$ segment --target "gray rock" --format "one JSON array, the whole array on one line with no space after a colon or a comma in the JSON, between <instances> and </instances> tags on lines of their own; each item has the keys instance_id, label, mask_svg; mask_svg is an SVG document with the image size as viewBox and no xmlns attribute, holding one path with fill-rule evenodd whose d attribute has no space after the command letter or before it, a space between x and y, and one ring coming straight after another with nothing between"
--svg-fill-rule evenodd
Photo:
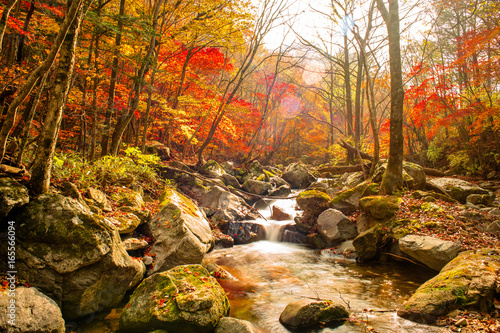
<instances>
[{"instance_id":1,"label":"gray rock","mask_svg":"<svg viewBox=\"0 0 500 333\"><path fill-rule=\"evenodd\" d=\"M270 191L269 194L269 196L277 196L286 197L290 195L291 193L291 189L289 185L283 185L278 188Z\"/></svg>"},{"instance_id":2,"label":"gray rock","mask_svg":"<svg viewBox=\"0 0 500 333\"><path fill-rule=\"evenodd\" d=\"M426 182L426 175L423 168L419 165L409 162L404 161L406 162L403 162L403 169L413 180L412 182L408 184L408 188L410 189L417 190L421 190L425 188Z\"/></svg>"},{"instance_id":3,"label":"gray rock","mask_svg":"<svg viewBox=\"0 0 500 333\"><path fill-rule=\"evenodd\" d=\"M462 203L466 203L467 197L472 194L489 194L488 191L463 180L454 178L441 177L428 180L431 185L436 186L442 189L448 193L453 199L457 200Z\"/></svg>"},{"instance_id":4,"label":"gray rock","mask_svg":"<svg viewBox=\"0 0 500 333\"><path fill-rule=\"evenodd\" d=\"M356 237L357 235L356 223L351 221L341 212L337 210L333 209L327 209L318 216L317 224L318 232L327 242L327 244L332 245L348 239Z\"/></svg>"},{"instance_id":5,"label":"gray rock","mask_svg":"<svg viewBox=\"0 0 500 333\"><path fill-rule=\"evenodd\" d=\"M258 333L259 331L248 321L230 317L224 317L220 319L220 320L216 328L215 333Z\"/></svg>"},{"instance_id":6,"label":"gray rock","mask_svg":"<svg viewBox=\"0 0 500 333\"><path fill-rule=\"evenodd\" d=\"M215 278L211 277L205 268L199 265L187 265L176 267L168 271L155 274L145 279L137 288L131 297L120 318L120 332L144 333L159 329L163 329L169 332L196 333L209 333L214 332L216 326L221 318L229 314L229 302L224 291Z\"/></svg>"},{"instance_id":7,"label":"gray rock","mask_svg":"<svg viewBox=\"0 0 500 333\"><path fill-rule=\"evenodd\" d=\"M458 255L461 250L461 246L451 241L446 241L436 238L428 236L408 235L399 240L399 246L402 252L423 263L427 266L437 271L439 271L449 262Z\"/></svg>"},{"instance_id":8,"label":"gray rock","mask_svg":"<svg viewBox=\"0 0 500 333\"><path fill-rule=\"evenodd\" d=\"M28 203L29 201L29 195L28 191L26 187L21 185L12 179L10 178L0 178L0 220L6 217L9 212L15 207L19 207Z\"/></svg>"},{"instance_id":9,"label":"gray rock","mask_svg":"<svg viewBox=\"0 0 500 333\"><path fill-rule=\"evenodd\" d=\"M226 173L234 176L235 172L234 171L234 163L229 161L226 161L220 164L220 165L224 170Z\"/></svg>"},{"instance_id":10,"label":"gray rock","mask_svg":"<svg viewBox=\"0 0 500 333\"><path fill-rule=\"evenodd\" d=\"M132 284L142 272L142 265L133 259L126 253L117 231L107 226L103 218L93 214L76 200L57 194L44 194L33 200L15 215L15 221L20 221L15 231L18 237L17 254L18 276L28 281L59 304L65 318L72 319L93 313L100 309L116 306Z\"/></svg>"},{"instance_id":11,"label":"gray rock","mask_svg":"<svg viewBox=\"0 0 500 333\"><path fill-rule=\"evenodd\" d=\"M261 175L265 173L263 167L258 160L256 160L252 162L248 168L249 172L255 177L259 177Z\"/></svg>"},{"instance_id":12,"label":"gray rock","mask_svg":"<svg viewBox=\"0 0 500 333\"><path fill-rule=\"evenodd\" d=\"M231 186L237 189L241 189L241 186L239 182L235 176L229 174L225 174L221 177L225 185L230 186Z\"/></svg>"},{"instance_id":13,"label":"gray rock","mask_svg":"<svg viewBox=\"0 0 500 333\"><path fill-rule=\"evenodd\" d=\"M226 173L222 167L215 161L214 160L210 160L200 167L200 173L212 178L218 178L225 174Z\"/></svg>"},{"instance_id":14,"label":"gray rock","mask_svg":"<svg viewBox=\"0 0 500 333\"><path fill-rule=\"evenodd\" d=\"M253 194L262 195L267 194L272 188L272 184L268 182L261 181L252 179L248 179L243 183L242 188L246 191Z\"/></svg>"},{"instance_id":15,"label":"gray rock","mask_svg":"<svg viewBox=\"0 0 500 333\"><path fill-rule=\"evenodd\" d=\"M65 333L65 323L60 310L56 303L51 299L40 292L35 288L15 287L15 297L10 297L7 292L0 292L0 307L3 309L0 312L0 331L7 333ZM15 313L15 317L9 317L11 307ZM13 326L9 321L15 318ZM11 303L13 299L16 303Z\"/></svg>"},{"instance_id":16,"label":"gray rock","mask_svg":"<svg viewBox=\"0 0 500 333\"><path fill-rule=\"evenodd\" d=\"M303 164L297 163L292 163L285 169L281 177L287 182L288 182L293 189L307 188L311 184L316 181L316 177L311 174Z\"/></svg>"},{"instance_id":17,"label":"gray rock","mask_svg":"<svg viewBox=\"0 0 500 333\"><path fill-rule=\"evenodd\" d=\"M224 221L229 221L242 220L247 216L251 209L243 199L215 185L211 190L202 196L200 202L200 206L209 208L215 213L211 215L214 219Z\"/></svg>"},{"instance_id":18,"label":"gray rock","mask_svg":"<svg viewBox=\"0 0 500 333\"><path fill-rule=\"evenodd\" d=\"M272 177L270 180L270 182L275 184L277 188L281 187L282 186L289 186L290 188L290 184L282 178L280 177Z\"/></svg>"},{"instance_id":19,"label":"gray rock","mask_svg":"<svg viewBox=\"0 0 500 333\"><path fill-rule=\"evenodd\" d=\"M208 220L200 210L190 199L173 189L168 189L162 197L161 209L146 225L148 234L152 239L154 243L151 247L150 253L156 253L154 266L148 271L148 275L166 270L179 265L190 264L198 264L202 262L203 257L213 245L213 239Z\"/></svg>"},{"instance_id":20,"label":"gray rock","mask_svg":"<svg viewBox=\"0 0 500 333\"><path fill-rule=\"evenodd\" d=\"M309 299L301 299L290 303L289 303L280 315L280 323L288 328L295 329L301 329L317 325L321 323L328 324L335 322L341 322L348 318L349 314L343 306L339 305L333 305L332 302L324 301L320 301Z\"/></svg>"},{"instance_id":21,"label":"gray rock","mask_svg":"<svg viewBox=\"0 0 500 333\"><path fill-rule=\"evenodd\" d=\"M351 189L364 182L364 176L362 171L358 171L360 172L354 172L350 174L349 175L344 182L344 186L342 190L346 190Z\"/></svg>"}]
</instances>

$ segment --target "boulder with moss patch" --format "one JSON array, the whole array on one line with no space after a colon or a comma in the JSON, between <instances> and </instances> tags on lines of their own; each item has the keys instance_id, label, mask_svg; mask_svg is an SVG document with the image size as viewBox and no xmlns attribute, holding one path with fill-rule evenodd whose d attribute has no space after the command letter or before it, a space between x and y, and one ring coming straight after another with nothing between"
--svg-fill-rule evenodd
<instances>
[{"instance_id":1,"label":"boulder with moss patch","mask_svg":"<svg viewBox=\"0 0 500 333\"><path fill-rule=\"evenodd\" d=\"M9 212L15 207L19 207L29 202L29 194L27 189L25 186L21 185L14 180L10 178L0 178L0 220L6 217Z\"/></svg>"},{"instance_id":2,"label":"boulder with moss patch","mask_svg":"<svg viewBox=\"0 0 500 333\"><path fill-rule=\"evenodd\" d=\"M368 196L361 199L359 203L360 207L363 211L367 213L376 220L386 220L391 218L395 215L399 208L400 198L389 196Z\"/></svg>"},{"instance_id":3,"label":"boulder with moss patch","mask_svg":"<svg viewBox=\"0 0 500 333\"><path fill-rule=\"evenodd\" d=\"M281 177L287 182L288 182L293 189L297 189L306 188L314 182L316 181L316 177L311 174L303 164L297 163L292 163L285 169Z\"/></svg>"},{"instance_id":4,"label":"boulder with moss patch","mask_svg":"<svg viewBox=\"0 0 500 333\"><path fill-rule=\"evenodd\" d=\"M103 217L93 214L77 200L51 193L42 195L34 199L14 216L12 220L19 221L16 227L17 244L16 251L18 276L26 280L60 305L65 318L72 319L93 313L104 308L116 306L122 299L126 292L143 272L141 264L126 253L117 231L107 226ZM8 247L0 244L3 250Z\"/></svg>"},{"instance_id":5,"label":"boulder with moss patch","mask_svg":"<svg viewBox=\"0 0 500 333\"><path fill-rule=\"evenodd\" d=\"M213 186L210 191L201 197L200 206L203 207L209 208L215 213L212 215L208 215L218 221L229 221L242 220L248 215L251 210L251 207L247 205L245 201L239 197L225 190L218 186Z\"/></svg>"},{"instance_id":6,"label":"boulder with moss patch","mask_svg":"<svg viewBox=\"0 0 500 333\"><path fill-rule=\"evenodd\" d=\"M413 321L425 323L434 323L438 317L445 315L458 308L473 309L486 313L495 309L495 297L500 287L500 253L498 249L485 248L477 250L463 252L445 266L438 275L429 280L419 287L413 295L398 312L399 316Z\"/></svg>"},{"instance_id":7,"label":"boulder with moss patch","mask_svg":"<svg viewBox=\"0 0 500 333\"><path fill-rule=\"evenodd\" d=\"M243 183L242 188L246 191L253 194L262 195L267 194L271 189L272 191L272 184L268 182L263 181L259 180L249 179Z\"/></svg>"},{"instance_id":8,"label":"boulder with moss patch","mask_svg":"<svg viewBox=\"0 0 500 333\"><path fill-rule=\"evenodd\" d=\"M190 199L173 189L167 189L161 197L161 209L146 225L148 235L152 238L153 244L149 253L156 253L154 266L148 272L149 275L154 273L163 271L179 265L190 264L200 264L203 258L213 245L213 239L208 220L200 210Z\"/></svg>"},{"instance_id":9,"label":"boulder with moss patch","mask_svg":"<svg viewBox=\"0 0 500 333\"><path fill-rule=\"evenodd\" d=\"M315 224L317 219L320 214L328 208L328 202L330 201L330 197L326 193L316 190L308 190L300 193L296 200L299 208L304 211L301 219L299 224L305 224L311 227Z\"/></svg>"},{"instance_id":10,"label":"boulder with moss patch","mask_svg":"<svg viewBox=\"0 0 500 333\"><path fill-rule=\"evenodd\" d=\"M430 184L443 190L450 195L453 199L457 200L462 203L466 203L467 197L472 194L485 194L489 196L490 192L480 187L461 179L453 178L441 177L443 178L435 178L428 181Z\"/></svg>"},{"instance_id":11,"label":"boulder with moss patch","mask_svg":"<svg viewBox=\"0 0 500 333\"><path fill-rule=\"evenodd\" d=\"M349 318L349 312L341 305L335 305L330 301L324 301L309 299L301 299L290 303L289 303L280 315L280 323L286 327L294 330L299 329L304 329L320 325L329 325L333 323L339 324Z\"/></svg>"},{"instance_id":12,"label":"boulder with moss patch","mask_svg":"<svg viewBox=\"0 0 500 333\"><path fill-rule=\"evenodd\" d=\"M171 270L152 275L143 281L133 293L120 318L120 331L124 332L145 333L160 329L170 332L197 333L213 333L221 318L229 314L229 302L224 291L215 278L211 277L207 270L200 265L185 265L176 267Z\"/></svg>"},{"instance_id":13,"label":"boulder with moss patch","mask_svg":"<svg viewBox=\"0 0 500 333\"><path fill-rule=\"evenodd\" d=\"M374 259L378 255L379 251L379 247L381 246L383 235L381 227L377 225L360 234L353 240L353 245L355 249L358 256L359 260L364 261L368 261Z\"/></svg>"},{"instance_id":14,"label":"boulder with moss patch","mask_svg":"<svg viewBox=\"0 0 500 333\"><path fill-rule=\"evenodd\" d=\"M112 210L111 205L110 205L105 193L97 189L89 187L87 190L86 194L88 198L92 200L102 211L107 212L111 212Z\"/></svg>"},{"instance_id":15,"label":"boulder with moss patch","mask_svg":"<svg viewBox=\"0 0 500 333\"><path fill-rule=\"evenodd\" d=\"M343 191L337 193L329 203L329 207L340 211L344 214L350 214L354 212L358 208L360 199L364 196L368 194L372 194L375 187L371 184L364 182L348 190Z\"/></svg>"},{"instance_id":16,"label":"boulder with moss patch","mask_svg":"<svg viewBox=\"0 0 500 333\"><path fill-rule=\"evenodd\" d=\"M201 166L199 172L211 178L218 178L225 174L226 173L224 169L220 166L220 164L213 160L210 160Z\"/></svg>"}]
</instances>

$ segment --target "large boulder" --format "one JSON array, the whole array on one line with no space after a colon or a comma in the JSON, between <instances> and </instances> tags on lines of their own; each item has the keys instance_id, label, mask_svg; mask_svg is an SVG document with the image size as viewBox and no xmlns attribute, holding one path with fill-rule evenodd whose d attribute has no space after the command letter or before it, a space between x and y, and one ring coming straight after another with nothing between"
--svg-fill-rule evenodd
<instances>
[{"instance_id":1,"label":"large boulder","mask_svg":"<svg viewBox=\"0 0 500 333\"><path fill-rule=\"evenodd\" d=\"M225 185L227 186L231 186L236 189L241 189L241 186L239 182L236 177L230 174L223 174L221 178Z\"/></svg>"},{"instance_id":2,"label":"large boulder","mask_svg":"<svg viewBox=\"0 0 500 333\"><path fill-rule=\"evenodd\" d=\"M178 179L177 184L177 188L183 193L192 199L197 200L210 191L210 187L202 181L193 175L187 174L182 174Z\"/></svg>"},{"instance_id":3,"label":"large boulder","mask_svg":"<svg viewBox=\"0 0 500 333\"><path fill-rule=\"evenodd\" d=\"M115 306L120 302L127 291L143 272L143 265L138 261L134 260L126 253L117 231L108 225L103 217L93 214L76 200L57 194L44 194L33 200L13 217L13 221L19 221L16 227L17 244L16 251L17 259L16 266L19 276L51 298L59 305L65 318L72 319L93 313L99 310ZM8 248L2 244L2 248Z\"/></svg>"},{"instance_id":4,"label":"large boulder","mask_svg":"<svg viewBox=\"0 0 500 333\"><path fill-rule=\"evenodd\" d=\"M262 166L258 160L256 160L252 162L248 168L249 172L255 177L259 177L265 173L264 167Z\"/></svg>"},{"instance_id":5,"label":"large boulder","mask_svg":"<svg viewBox=\"0 0 500 333\"><path fill-rule=\"evenodd\" d=\"M173 189L167 189L162 196L161 210L146 224L148 235L152 238L153 242L150 253L155 253L155 263L152 268L148 271L148 275L158 272L164 271L179 265L190 264L200 264L203 258L213 245L213 239L208 220L200 210L190 199Z\"/></svg>"},{"instance_id":6,"label":"large boulder","mask_svg":"<svg viewBox=\"0 0 500 333\"><path fill-rule=\"evenodd\" d=\"M401 201L401 199L397 197L387 196L369 196L362 198L359 202L360 208L366 213L376 220L386 220L391 218L395 215L399 208L399 204Z\"/></svg>"},{"instance_id":7,"label":"large boulder","mask_svg":"<svg viewBox=\"0 0 500 333\"><path fill-rule=\"evenodd\" d=\"M359 260L364 261L368 261L374 258L378 255L380 246L382 242L383 235L379 226L375 226L358 235L353 241L353 245L355 249L358 256Z\"/></svg>"},{"instance_id":8,"label":"large boulder","mask_svg":"<svg viewBox=\"0 0 500 333\"><path fill-rule=\"evenodd\" d=\"M317 229L319 233L327 242L328 246L331 246L342 241L356 237L357 235L356 223L347 218L342 212L334 209L328 209L320 214L317 220Z\"/></svg>"},{"instance_id":9,"label":"large boulder","mask_svg":"<svg viewBox=\"0 0 500 333\"><path fill-rule=\"evenodd\" d=\"M443 178L436 178L428 180L428 183L445 191L454 199L462 203L466 203L467 197L472 194L490 194L489 191L463 180L454 178L441 177Z\"/></svg>"},{"instance_id":10,"label":"large boulder","mask_svg":"<svg viewBox=\"0 0 500 333\"><path fill-rule=\"evenodd\" d=\"M187 265L176 267L168 271L155 274L144 280L133 293L120 318L120 332L145 333L161 329L171 332L196 333L210 333L214 331L220 319L229 314L229 302L224 291L215 278L211 277L207 270L200 265Z\"/></svg>"},{"instance_id":11,"label":"large boulder","mask_svg":"<svg viewBox=\"0 0 500 333\"><path fill-rule=\"evenodd\" d=\"M344 214L350 214L358 208L360 199L367 194L364 193L371 190L372 184L364 182L348 190L337 193L329 203L329 207L340 211Z\"/></svg>"},{"instance_id":12,"label":"large boulder","mask_svg":"<svg viewBox=\"0 0 500 333\"><path fill-rule=\"evenodd\" d=\"M201 197L200 206L203 207L209 208L215 213L209 217L211 217L217 220L228 221L242 220L246 217L251 209L251 207L247 205L245 201L239 197L225 190L218 186L213 186L210 191Z\"/></svg>"},{"instance_id":13,"label":"large boulder","mask_svg":"<svg viewBox=\"0 0 500 333\"><path fill-rule=\"evenodd\" d=\"M201 166L199 171L200 173L212 178L218 178L225 174L226 173L224 169L215 161L214 160L210 160Z\"/></svg>"},{"instance_id":14,"label":"large boulder","mask_svg":"<svg viewBox=\"0 0 500 333\"><path fill-rule=\"evenodd\" d=\"M461 253L444 267L439 274L419 287L413 295L398 312L398 315L413 321L425 323L432 323L440 316L445 315L458 308L473 309L486 313L495 309L495 296L500 287L499 281L500 261L500 253L498 249L489 248L472 251L466 251Z\"/></svg>"},{"instance_id":15,"label":"large boulder","mask_svg":"<svg viewBox=\"0 0 500 333\"><path fill-rule=\"evenodd\" d=\"M216 328L215 333L258 333L259 331L249 322L245 320L229 317L224 317L220 319L220 320Z\"/></svg>"},{"instance_id":16,"label":"large boulder","mask_svg":"<svg viewBox=\"0 0 500 333\"><path fill-rule=\"evenodd\" d=\"M403 179L408 189L415 190L421 190L425 188L426 184L426 176L424 171L422 167L416 164L409 162L404 161L403 164ZM383 161L378 164L375 169L372 179L373 182L380 183L387 167L387 162Z\"/></svg>"},{"instance_id":17,"label":"large boulder","mask_svg":"<svg viewBox=\"0 0 500 333\"><path fill-rule=\"evenodd\" d=\"M299 209L303 210L302 217L296 221L300 229L304 223L306 228L311 228L316 222L319 215L328 208L328 202L330 201L330 197L326 193L316 190L308 190L300 193L296 200L298 205Z\"/></svg>"},{"instance_id":18,"label":"large boulder","mask_svg":"<svg viewBox=\"0 0 500 333\"><path fill-rule=\"evenodd\" d=\"M345 308L341 305L335 305L330 301L322 301L310 299L301 299L290 303L289 303L280 315L280 323L286 327L294 330L307 328L316 326L320 324L322 325L342 322L349 318L349 314Z\"/></svg>"},{"instance_id":19,"label":"large boulder","mask_svg":"<svg viewBox=\"0 0 500 333\"><path fill-rule=\"evenodd\" d=\"M307 169L303 164L297 163L292 163L285 169L281 177L287 182L288 182L293 189L297 189L306 188L317 180Z\"/></svg>"},{"instance_id":20,"label":"large boulder","mask_svg":"<svg viewBox=\"0 0 500 333\"><path fill-rule=\"evenodd\" d=\"M450 241L446 241L430 236L408 235L399 240L399 247L401 251L429 267L437 271L439 271L449 262L458 255L461 250L461 246L456 243Z\"/></svg>"},{"instance_id":21,"label":"large boulder","mask_svg":"<svg viewBox=\"0 0 500 333\"><path fill-rule=\"evenodd\" d=\"M65 323L60 310L56 303L51 299L40 292L35 288L18 287L14 289L9 289L9 292L0 292L0 307L3 309L0 312L0 331L7 333L65 333Z\"/></svg>"},{"instance_id":22,"label":"large boulder","mask_svg":"<svg viewBox=\"0 0 500 333\"><path fill-rule=\"evenodd\" d=\"M5 218L12 208L19 207L29 202L29 194L27 189L25 186L21 185L14 180L10 178L0 178L0 221Z\"/></svg>"},{"instance_id":23,"label":"large boulder","mask_svg":"<svg viewBox=\"0 0 500 333\"><path fill-rule=\"evenodd\" d=\"M252 179L248 179L243 183L242 188L246 191L253 194L262 195L267 194L272 188L272 184L268 182L261 181Z\"/></svg>"}]
</instances>

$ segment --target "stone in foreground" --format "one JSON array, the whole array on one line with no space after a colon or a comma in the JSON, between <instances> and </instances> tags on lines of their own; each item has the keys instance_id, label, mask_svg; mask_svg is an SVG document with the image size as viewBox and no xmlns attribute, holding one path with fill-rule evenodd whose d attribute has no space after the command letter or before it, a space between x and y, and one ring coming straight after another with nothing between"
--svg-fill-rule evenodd
<instances>
[{"instance_id":1,"label":"stone in foreground","mask_svg":"<svg viewBox=\"0 0 500 333\"><path fill-rule=\"evenodd\" d=\"M349 314L343 306L339 305L333 305L331 301L324 301L308 299L301 299L290 303L289 303L281 314L280 319L280 323L286 327L292 329L299 329L316 326L317 325L340 323L349 317Z\"/></svg>"},{"instance_id":2,"label":"stone in foreground","mask_svg":"<svg viewBox=\"0 0 500 333\"><path fill-rule=\"evenodd\" d=\"M429 267L437 271L439 271L449 262L456 257L461 250L461 246L456 243L449 241L445 241L434 237L414 235L408 235L399 240L399 246L400 250Z\"/></svg>"},{"instance_id":3,"label":"stone in foreground","mask_svg":"<svg viewBox=\"0 0 500 333\"><path fill-rule=\"evenodd\" d=\"M258 333L257 329L248 321L230 317L223 317L219 322L216 328L215 333Z\"/></svg>"},{"instance_id":4,"label":"stone in foreground","mask_svg":"<svg viewBox=\"0 0 500 333\"><path fill-rule=\"evenodd\" d=\"M473 309L486 313L495 309L494 303L495 295L499 287L500 253L498 249L487 248L474 251L466 251L461 253L443 268L437 276L429 280L419 287L412 297L405 303L403 308L398 311L399 316L413 321L430 324L434 323L439 316L445 315L458 308Z\"/></svg>"},{"instance_id":5,"label":"stone in foreground","mask_svg":"<svg viewBox=\"0 0 500 333\"><path fill-rule=\"evenodd\" d=\"M170 332L195 333L210 333L214 331L221 318L229 314L229 302L224 291L215 278L211 277L206 269L199 265L186 265L176 267L168 271L155 274L145 279L133 293L120 318L120 331L125 332L144 333L160 329Z\"/></svg>"}]
</instances>

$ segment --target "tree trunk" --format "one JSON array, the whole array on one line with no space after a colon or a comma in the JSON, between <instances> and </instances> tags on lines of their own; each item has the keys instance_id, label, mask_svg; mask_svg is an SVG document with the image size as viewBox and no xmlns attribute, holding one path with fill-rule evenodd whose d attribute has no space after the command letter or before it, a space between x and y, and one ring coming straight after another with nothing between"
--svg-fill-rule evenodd
<instances>
[{"instance_id":1,"label":"tree trunk","mask_svg":"<svg viewBox=\"0 0 500 333\"><path fill-rule=\"evenodd\" d=\"M3 40L7 24L8 19L10 15L10 13L12 9L16 4L18 0L10 0L6 5L2 13L2 17L0 19L0 54L2 50Z\"/></svg>"},{"instance_id":2,"label":"tree trunk","mask_svg":"<svg viewBox=\"0 0 500 333\"><path fill-rule=\"evenodd\" d=\"M383 0L377 0L377 6L382 15L387 27L388 32L390 65L391 85L391 101L390 124L390 143L388 165L381 184L381 194L391 194L396 190L403 186L402 168L404 147L403 126L403 117L404 95L401 61L400 44L399 7L398 0L389 0L389 10L385 6Z\"/></svg>"},{"instance_id":3,"label":"tree trunk","mask_svg":"<svg viewBox=\"0 0 500 333\"><path fill-rule=\"evenodd\" d=\"M75 59L75 50L84 10L81 1L79 5L75 17L70 26L61 47L58 64L54 71L55 77L55 81L49 92L49 97L43 129L40 135L39 144L34 162L30 184L32 189L37 194L47 193L49 189L53 157L55 150L60 125L62 117L64 104L69 90Z\"/></svg>"}]
</instances>

